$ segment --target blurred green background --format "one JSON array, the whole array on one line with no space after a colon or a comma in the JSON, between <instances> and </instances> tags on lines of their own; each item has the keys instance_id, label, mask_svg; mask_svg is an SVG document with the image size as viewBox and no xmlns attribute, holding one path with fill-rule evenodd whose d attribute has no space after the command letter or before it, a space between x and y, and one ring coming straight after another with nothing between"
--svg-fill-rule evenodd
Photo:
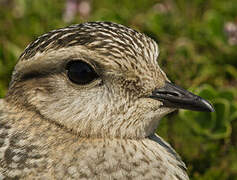
<instances>
[{"instance_id":1,"label":"blurred green background","mask_svg":"<svg viewBox=\"0 0 237 180\"><path fill-rule=\"evenodd\" d=\"M145 33L157 41L160 47L159 63L172 81L211 101L217 111L213 113L200 113L182 110L171 114L163 119L158 129L158 134L165 138L179 153L187 165L191 179L202 179L206 180L217 179L237 179L237 4L236 0L168 0L164 1L156 0L67 0L0 0L0 97L4 97L6 93L11 74L18 57L25 47L38 36L51 30L73 24L88 21L111 21L123 24Z\"/></svg>"}]
</instances>

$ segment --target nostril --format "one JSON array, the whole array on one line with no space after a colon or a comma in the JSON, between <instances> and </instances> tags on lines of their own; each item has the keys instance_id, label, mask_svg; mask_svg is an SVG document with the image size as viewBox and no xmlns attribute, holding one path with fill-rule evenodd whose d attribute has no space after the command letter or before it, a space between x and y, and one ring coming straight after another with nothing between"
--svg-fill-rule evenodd
<instances>
[{"instance_id":1,"label":"nostril","mask_svg":"<svg viewBox=\"0 0 237 180\"><path fill-rule=\"evenodd\" d=\"M179 97L182 95L177 92L161 91L158 93L161 94L168 96L174 96Z\"/></svg>"},{"instance_id":2,"label":"nostril","mask_svg":"<svg viewBox=\"0 0 237 180\"><path fill-rule=\"evenodd\" d=\"M168 92L168 95L179 97L181 96L179 93L175 92Z\"/></svg>"}]
</instances>

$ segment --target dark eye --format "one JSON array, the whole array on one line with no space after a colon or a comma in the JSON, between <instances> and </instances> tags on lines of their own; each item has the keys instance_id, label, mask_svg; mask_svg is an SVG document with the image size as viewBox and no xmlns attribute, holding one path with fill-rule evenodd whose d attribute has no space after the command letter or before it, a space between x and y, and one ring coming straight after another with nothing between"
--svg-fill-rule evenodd
<instances>
[{"instance_id":1,"label":"dark eye","mask_svg":"<svg viewBox=\"0 0 237 180\"><path fill-rule=\"evenodd\" d=\"M67 64L66 68L67 72L67 75L72 82L80 85L84 85L89 83L98 78L99 77L98 75L91 66L87 63L83 61L79 60L75 61L71 61Z\"/></svg>"}]
</instances>

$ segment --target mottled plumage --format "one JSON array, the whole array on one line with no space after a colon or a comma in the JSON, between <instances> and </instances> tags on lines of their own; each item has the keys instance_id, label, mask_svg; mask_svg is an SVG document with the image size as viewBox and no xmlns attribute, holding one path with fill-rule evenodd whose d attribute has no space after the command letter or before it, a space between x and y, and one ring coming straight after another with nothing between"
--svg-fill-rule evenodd
<instances>
[{"instance_id":1,"label":"mottled plumage","mask_svg":"<svg viewBox=\"0 0 237 180\"><path fill-rule=\"evenodd\" d=\"M93 22L67 27L63 29L55 30L41 36L28 46L20 57L13 73L8 93L4 99L0 100L0 179L18 178L23 179L128 179L188 179L186 172L186 167L174 150L163 140L158 136L154 134L160 119L165 115L175 109L168 106L154 94L160 89L164 88L169 80L157 64L158 50L157 44L153 40L141 33L118 24L105 22ZM92 68L97 75L95 79L89 83L81 85L69 80L67 65L72 61L81 62Z\"/></svg>"}]
</instances>

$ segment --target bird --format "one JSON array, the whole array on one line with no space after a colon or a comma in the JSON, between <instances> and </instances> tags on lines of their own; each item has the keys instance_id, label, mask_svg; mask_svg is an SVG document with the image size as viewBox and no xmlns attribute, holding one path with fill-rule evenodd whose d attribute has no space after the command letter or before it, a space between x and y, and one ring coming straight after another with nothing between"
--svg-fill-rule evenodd
<instances>
[{"instance_id":1,"label":"bird","mask_svg":"<svg viewBox=\"0 0 237 180\"><path fill-rule=\"evenodd\" d=\"M29 44L19 58L15 66L6 96L0 100L0 179L115 179L175 179L184 180L189 179L186 166L181 158L169 144L156 134L157 127L162 117L178 108L200 111L212 112L214 110L211 104L202 98L172 83L158 64L159 49L157 43L146 35L123 25L110 22L100 22L96 21L73 25L48 32Z\"/></svg>"}]
</instances>

